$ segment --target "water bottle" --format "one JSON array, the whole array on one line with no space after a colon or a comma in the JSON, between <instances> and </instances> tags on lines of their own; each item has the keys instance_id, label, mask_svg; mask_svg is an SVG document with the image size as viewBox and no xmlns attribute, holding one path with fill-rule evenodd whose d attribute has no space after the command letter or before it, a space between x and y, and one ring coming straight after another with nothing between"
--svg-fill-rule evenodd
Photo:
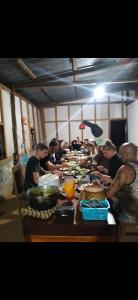
<instances>
[{"instance_id":1,"label":"water bottle","mask_svg":"<svg viewBox=\"0 0 138 300\"><path fill-rule=\"evenodd\" d=\"M22 162L24 166L26 166L29 158L28 159L28 155L25 153L23 156Z\"/></svg>"}]
</instances>

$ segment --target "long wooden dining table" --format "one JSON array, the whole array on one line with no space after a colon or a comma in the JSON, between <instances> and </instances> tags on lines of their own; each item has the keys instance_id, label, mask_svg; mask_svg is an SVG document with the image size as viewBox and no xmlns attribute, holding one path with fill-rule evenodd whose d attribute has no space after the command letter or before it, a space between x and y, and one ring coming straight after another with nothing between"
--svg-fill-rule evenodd
<instances>
[{"instance_id":1,"label":"long wooden dining table","mask_svg":"<svg viewBox=\"0 0 138 300\"><path fill-rule=\"evenodd\" d=\"M74 208L74 218L67 219L63 217L60 218L60 222L56 212L48 220L44 220L35 218L28 216L24 216L22 222L23 225L24 239L27 242L116 242L118 239L118 227L112 212L108 212L108 216L106 221L83 221L82 214L80 209L79 200L79 195L72 200ZM85 158L85 156L79 157L71 155L73 156L68 156L69 160L76 160L80 159Z\"/></svg>"},{"instance_id":2,"label":"long wooden dining table","mask_svg":"<svg viewBox=\"0 0 138 300\"><path fill-rule=\"evenodd\" d=\"M112 213L108 211L108 217L106 221L84 221L80 209L77 198L73 200L74 212L74 217L72 220L71 218L66 220L62 216L60 222L57 217L56 213L50 217L47 221L27 216L23 217L23 226L24 236L25 242L116 242L118 239L118 227Z\"/></svg>"}]
</instances>

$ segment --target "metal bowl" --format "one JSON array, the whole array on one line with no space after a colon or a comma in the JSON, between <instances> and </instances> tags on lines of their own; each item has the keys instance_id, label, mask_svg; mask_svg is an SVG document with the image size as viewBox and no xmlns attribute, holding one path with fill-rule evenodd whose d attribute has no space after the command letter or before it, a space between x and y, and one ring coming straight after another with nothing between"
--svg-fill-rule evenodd
<instances>
[{"instance_id":1,"label":"metal bowl","mask_svg":"<svg viewBox=\"0 0 138 300\"><path fill-rule=\"evenodd\" d=\"M57 202L59 195L59 190L57 186L51 186L46 188L42 187L35 187L28 189L27 194L26 192L27 198L28 200L31 208L38 210L46 210L51 208L55 206Z\"/></svg>"}]
</instances>

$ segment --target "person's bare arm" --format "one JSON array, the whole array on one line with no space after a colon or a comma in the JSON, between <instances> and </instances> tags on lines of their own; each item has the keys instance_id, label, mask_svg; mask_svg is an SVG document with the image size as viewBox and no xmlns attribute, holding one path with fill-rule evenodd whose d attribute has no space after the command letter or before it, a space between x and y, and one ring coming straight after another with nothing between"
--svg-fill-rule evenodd
<instances>
[{"instance_id":1,"label":"person's bare arm","mask_svg":"<svg viewBox=\"0 0 138 300\"><path fill-rule=\"evenodd\" d=\"M113 178L112 180L111 176L103 174L101 174L101 181L104 183L110 183L110 185L113 181Z\"/></svg>"},{"instance_id":2,"label":"person's bare arm","mask_svg":"<svg viewBox=\"0 0 138 300\"><path fill-rule=\"evenodd\" d=\"M42 176L44 174L49 174L51 172L44 169L41 167L41 171L43 172L43 174L39 176Z\"/></svg>"},{"instance_id":3,"label":"person's bare arm","mask_svg":"<svg viewBox=\"0 0 138 300\"><path fill-rule=\"evenodd\" d=\"M95 171L91 173L94 174L99 177L100 181L102 181L104 183L112 183L113 179L112 181L112 178L108 175L103 174L98 171Z\"/></svg>"},{"instance_id":4,"label":"person's bare arm","mask_svg":"<svg viewBox=\"0 0 138 300\"><path fill-rule=\"evenodd\" d=\"M104 172L104 173L108 174L108 169L102 166L97 166L97 168L100 172Z\"/></svg>"},{"instance_id":5,"label":"person's bare arm","mask_svg":"<svg viewBox=\"0 0 138 300\"><path fill-rule=\"evenodd\" d=\"M130 175L129 168L126 166L121 166L117 172L115 177L110 186L107 190L106 188L106 194L107 198L112 199L112 198L120 189L123 185L129 183L130 179Z\"/></svg>"},{"instance_id":6,"label":"person's bare arm","mask_svg":"<svg viewBox=\"0 0 138 300\"><path fill-rule=\"evenodd\" d=\"M38 185L39 178L39 174L40 173L36 172L31 173L33 174L33 179L36 185L37 183Z\"/></svg>"},{"instance_id":7,"label":"person's bare arm","mask_svg":"<svg viewBox=\"0 0 138 300\"><path fill-rule=\"evenodd\" d=\"M49 161L48 160L47 167L49 171L51 171L58 170L63 167L63 168L69 166L69 164L67 163L57 164L55 165Z\"/></svg>"}]
</instances>

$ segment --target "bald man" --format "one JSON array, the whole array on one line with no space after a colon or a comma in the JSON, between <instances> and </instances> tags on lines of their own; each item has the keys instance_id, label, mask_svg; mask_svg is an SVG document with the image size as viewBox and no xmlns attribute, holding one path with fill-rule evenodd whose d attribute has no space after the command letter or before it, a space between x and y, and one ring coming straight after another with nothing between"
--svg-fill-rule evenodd
<instances>
[{"instance_id":1,"label":"bald man","mask_svg":"<svg viewBox=\"0 0 138 300\"><path fill-rule=\"evenodd\" d=\"M113 202L117 203L116 207L118 207L118 212L120 216L122 221L129 222L138 222L138 168L137 151L137 147L135 144L131 143L125 143L120 147L119 151L119 155L122 160L125 163L118 170L115 177L106 191L106 194L107 198L113 200Z\"/></svg>"}]
</instances>

